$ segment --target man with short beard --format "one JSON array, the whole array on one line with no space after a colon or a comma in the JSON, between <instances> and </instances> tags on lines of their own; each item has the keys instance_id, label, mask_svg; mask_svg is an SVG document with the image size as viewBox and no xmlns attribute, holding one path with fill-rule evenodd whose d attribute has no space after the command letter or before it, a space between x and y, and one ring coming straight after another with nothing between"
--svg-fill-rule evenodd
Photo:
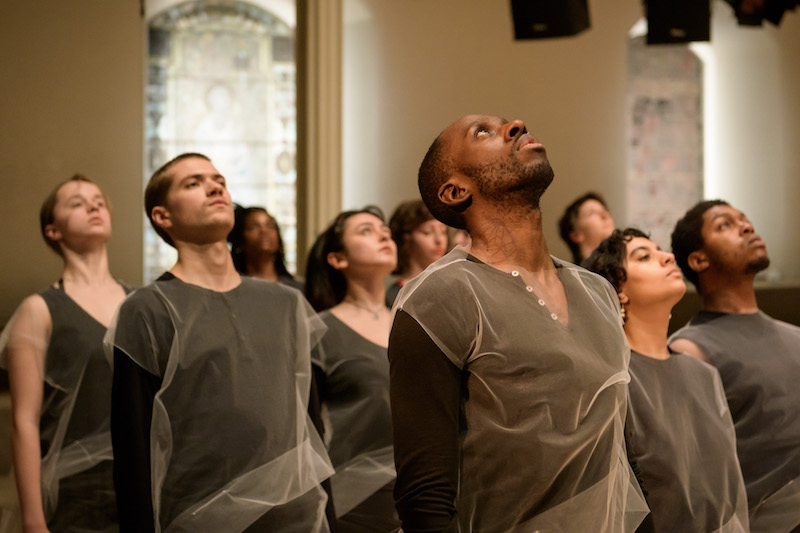
<instances>
[{"instance_id":1,"label":"man with short beard","mask_svg":"<svg viewBox=\"0 0 800 533\"><path fill-rule=\"evenodd\" d=\"M766 247L745 215L722 200L711 200L698 203L678 221L672 235L673 253L686 278L696 285L703 302L702 310L684 327L672 335L670 347L676 351L688 353L715 366L720 373L737 435L737 450L747 490L751 531L769 533L800 532L800 328L774 319L759 310L753 285L755 275L769 266Z\"/></svg>"},{"instance_id":2,"label":"man with short beard","mask_svg":"<svg viewBox=\"0 0 800 533\"><path fill-rule=\"evenodd\" d=\"M404 533L455 531L488 533L546 531L633 532L648 511L626 458L623 429L627 398L629 348L622 329L616 293L603 278L550 256L544 236L539 199L554 177L543 146L528 133L523 121L471 114L453 123L433 142L419 169L420 193L432 215L449 226L468 230L472 238L471 250L456 248L403 287L395 304L396 314L389 345L391 396L397 478L395 497Z\"/></svg>"}]
</instances>

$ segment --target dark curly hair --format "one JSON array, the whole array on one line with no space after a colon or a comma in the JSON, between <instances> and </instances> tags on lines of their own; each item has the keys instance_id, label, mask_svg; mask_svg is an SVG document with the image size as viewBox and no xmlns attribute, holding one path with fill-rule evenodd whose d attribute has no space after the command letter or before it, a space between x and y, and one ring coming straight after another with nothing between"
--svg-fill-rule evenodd
<instances>
[{"instance_id":1,"label":"dark curly hair","mask_svg":"<svg viewBox=\"0 0 800 533\"><path fill-rule=\"evenodd\" d=\"M347 289L347 281L343 273L329 264L327 258L331 252L341 252L344 248L343 236L346 222L350 217L362 213L367 213L378 217L381 221L385 221L384 215L380 208L371 205L359 210L351 210L340 213L328 227L325 231L318 236L309 252L306 271L305 296L314 309L318 312L333 307L344 299Z\"/></svg>"},{"instance_id":2,"label":"dark curly hair","mask_svg":"<svg viewBox=\"0 0 800 533\"><path fill-rule=\"evenodd\" d=\"M620 288L627 278L627 274L624 266L627 248L627 243L636 237L649 238L649 235L636 228L627 228L623 230L617 229L607 238L601 242L597 249L584 261L583 266L607 279L612 285L617 293L621 292Z\"/></svg>"},{"instance_id":3,"label":"dark curly hair","mask_svg":"<svg viewBox=\"0 0 800 533\"><path fill-rule=\"evenodd\" d=\"M568 246L572 254L574 263L579 264L586 258L581 257L579 245L570 239L570 235L574 230L580 208L587 200L595 200L601 203L607 209L609 209L603 197L598 193L590 191L574 200L565 210L558 222L560 235L562 239Z\"/></svg>"},{"instance_id":4,"label":"dark curly hair","mask_svg":"<svg viewBox=\"0 0 800 533\"><path fill-rule=\"evenodd\" d=\"M692 252L702 249L705 243L702 236L703 220L705 212L714 207L720 205L728 206L728 203L720 199L701 201L690 209L686 213L676 224L671 236L671 246L675 259L685 278L694 284L699 290L698 275L688 264L688 257Z\"/></svg>"}]
</instances>

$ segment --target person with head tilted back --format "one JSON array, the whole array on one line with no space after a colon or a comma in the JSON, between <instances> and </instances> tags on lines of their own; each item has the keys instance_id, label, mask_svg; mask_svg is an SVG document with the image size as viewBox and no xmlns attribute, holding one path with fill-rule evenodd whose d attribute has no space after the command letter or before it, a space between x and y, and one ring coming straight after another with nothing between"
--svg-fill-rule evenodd
<instances>
[{"instance_id":1,"label":"person with head tilted back","mask_svg":"<svg viewBox=\"0 0 800 533\"><path fill-rule=\"evenodd\" d=\"M117 519L112 478L112 451L109 431L111 368L104 355L102 341L116 309L128 290L109 273L106 243L111 235L111 216L107 198L97 185L81 175L76 175L55 188L44 201L40 213L41 232L47 244L60 255L64 265L62 276L56 284L24 300L0 338L3 365L8 369L13 409L13 455L24 531L28 533L74 531L108 532L117 531Z\"/></svg>"},{"instance_id":2,"label":"person with head tilted back","mask_svg":"<svg viewBox=\"0 0 800 533\"><path fill-rule=\"evenodd\" d=\"M278 284L240 275L235 268L225 240L234 224L234 212L225 179L206 156L187 152L169 161L154 173L145 190L145 211L158 235L178 250L177 264L151 284L135 292L121 305L115 329L106 337L114 358L111 429L115 458L115 480L122 533L187 531L316 533L329 531L326 515L327 497L321 483L333 472L323 445L307 413L312 391L310 353L325 329L299 291Z\"/></svg>"},{"instance_id":3,"label":"person with head tilted back","mask_svg":"<svg viewBox=\"0 0 800 533\"><path fill-rule=\"evenodd\" d=\"M337 532L342 533L391 533L400 528L392 498L394 475L389 390L389 370L386 352L391 322L390 310L385 303L385 281L397 263L397 251L381 211L369 205L363 209L342 212L316 240L309 254L306 272L306 296L328 328L314 360L321 401L329 414L330 424L325 436L329 444L329 454L336 472L331 481L337 516Z\"/></svg>"},{"instance_id":4,"label":"person with head tilted back","mask_svg":"<svg viewBox=\"0 0 800 533\"><path fill-rule=\"evenodd\" d=\"M743 533L749 532L746 493L737 455L735 432L718 373L714 368L687 355L671 351L666 344L671 309L684 295L686 288L673 254L662 250L640 230L628 228L615 231L599 245L585 262L584 266L608 279L616 290L621 306L625 332L631 347L629 398L625 432L628 455L652 510L653 528L656 533L687 532L710 533L714 532Z\"/></svg>"},{"instance_id":5,"label":"person with head tilted back","mask_svg":"<svg viewBox=\"0 0 800 533\"><path fill-rule=\"evenodd\" d=\"M769 533L800 531L800 386L800 327L774 319L759 309L754 286L755 275L770 266L765 244L746 215L723 200L708 200L697 203L677 222L671 237L673 251L684 276L695 285L702 299L702 308L686 325L670 337L670 346L709 363L719 371L736 430L738 454L747 490L751 531Z\"/></svg>"},{"instance_id":6,"label":"person with head tilted back","mask_svg":"<svg viewBox=\"0 0 800 533\"><path fill-rule=\"evenodd\" d=\"M419 192L433 216L448 225L469 230L471 248L457 247L403 287L393 307L396 313L389 342L391 398L397 479L395 497L404 532L447 531L494 533L513 531L573 531L616 532L633 531L649 512L626 458L623 429L626 408L629 350L620 324L617 297L604 278L550 256L544 234L539 200L555 176L542 143L528 132L525 122L486 115L466 115L445 129L432 144L419 167Z\"/></svg>"}]
</instances>

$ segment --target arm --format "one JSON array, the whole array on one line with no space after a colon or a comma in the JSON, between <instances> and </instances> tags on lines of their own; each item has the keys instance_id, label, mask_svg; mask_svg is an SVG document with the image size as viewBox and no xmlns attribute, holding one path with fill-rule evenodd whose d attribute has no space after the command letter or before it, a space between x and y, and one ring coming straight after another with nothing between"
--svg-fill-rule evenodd
<instances>
[{"instance_id":1,"label":"arm","mask_svg":"<svg viewBox=\"0 0 800 533\"><path fill-rule=\"evenodd\" d=\"M48 531L43 510L41 482L41 447L39 427L44 389L44 378L46 354L49 343L52 325L50 314L45 301L38 295L33 295L23 301L10 331L7 346L9 381L12 404L12 436L13 460L23 522L23 529L27 533Z\"/></svg>"},{"instance_id":2,"label":"arm","mask_svg":"<svg viewBox=\"0 0 800 533\"><path fill-rule=\"evenodd\" d=\"M398 310L389 340L390 378L390 389L393 425L395 462L397 471L395 494L396 505L405 533L438 533L457 530L455 505L458 483L460 412L462 373L442 352L413 318L403 311Z\"/></svg>"},{"instance_id":3,"label":"arm","mask_svg":"<svg viewBox=\"0 0 800 533\"><path fill-rule=\"evenodd\" d=\"M671 342L669 346L674 351L687 354L706 363L710 363L702 351L693 341L683 338L679 338Z\"/></svg>"},{"instance_id":4,"label":"arm","mask_svg":"<svg viewBox=\"0 0 800 533\"><path fill-rule=\"evenodd\" d=\"M141 533L154 532L154 516L151 489L150 430L154 398L161 385L161 380L141 368L124 353L114 347L114 372L112 384L111 413L111 435L114 454L114 482L121 533Z\"/></svg>"}]
</instances>

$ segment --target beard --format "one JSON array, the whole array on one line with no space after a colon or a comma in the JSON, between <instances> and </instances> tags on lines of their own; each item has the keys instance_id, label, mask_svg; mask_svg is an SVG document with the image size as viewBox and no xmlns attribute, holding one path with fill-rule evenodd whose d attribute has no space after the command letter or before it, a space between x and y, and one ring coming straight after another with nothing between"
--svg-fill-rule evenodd
<instances>
[{"instance_id":1,"label":"beard","mask_svg":"<svg viewBox=\"0 0 800 533\"><path fill-rule=\"evenodd\" d=\"M462 172L473 179L478 191L482 198L496 204L517 204L528 208L539 209L540 198L553 180L554 174L549 161L545 159L523 164L515 158L509 158L493 161L480 165L462 168Z\"/></svg>"},{"instance_id":2,"label":"beard","mask_svg":"<svg viewBox=\"0 0 800 533\"><path fill-rule=\"evenodd\" d=\"M770 263L769 259L766 255L761 257L757 258L750 262L747 266L747 274L755 274L764 270L768 268Z\"/></svg>"}]
</instances>

